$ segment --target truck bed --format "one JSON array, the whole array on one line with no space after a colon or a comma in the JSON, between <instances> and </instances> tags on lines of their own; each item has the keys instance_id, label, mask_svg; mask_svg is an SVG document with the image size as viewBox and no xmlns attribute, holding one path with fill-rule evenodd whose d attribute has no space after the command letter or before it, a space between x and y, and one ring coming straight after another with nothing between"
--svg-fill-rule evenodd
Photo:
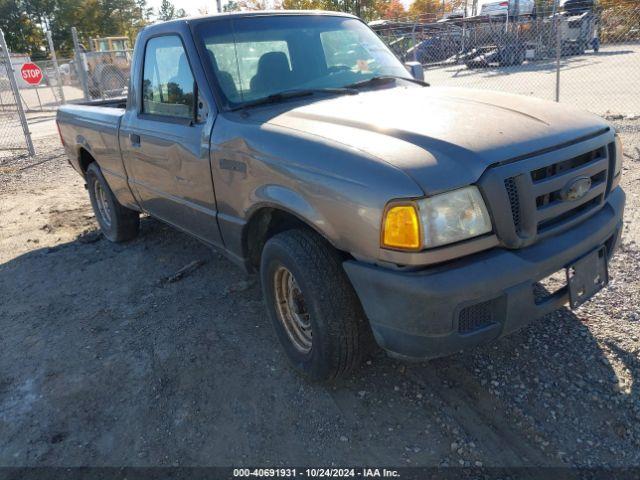
<instances>
[{"instance_id":1,"label":"truck bed","mask_svg":"<svg viewBox=\"0 0 640 480\"><path fill-rule=\"evenodd\" d=\"M127 100L126 95L122 97L117 97L105 99L72 102L71 105L91 106L104 107L125 109Z\"/></svg>"},{"instance_id":2,"label":"truck bed","mask_svg":"<svg viewBox=\"0 0 640 480\"><path fill-rule=\"evenodd\" d=\"M83 174L86 166L82 163L87 154L97 161L106 177L116 177L120 180L126 178L119 147L119 132L120 122L125 110L121 105L126 102L122 99L111 99L108 100L83 104L70 104L60 107L57 114L57 122L62 140L69 156L71 165L79 172Z\"/></svg>"}]
</instances>

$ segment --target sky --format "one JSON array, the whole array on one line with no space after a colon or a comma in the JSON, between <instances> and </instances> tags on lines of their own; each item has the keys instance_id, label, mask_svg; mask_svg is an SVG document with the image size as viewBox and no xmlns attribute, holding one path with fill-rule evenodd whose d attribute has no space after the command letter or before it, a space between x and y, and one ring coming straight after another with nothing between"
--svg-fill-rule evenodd
<instances>
[{"instance_id":1,"label":"sky","mask_svg":"<svg viewBox=\"0 0 640 480\"><path fill-rule=\"evenodd\" d=\"M172 0L172 2L177 8L184 8L188 15L199 15L199 8L208 8L209 13L216 13L216 5L215 0ZM148 4L153 7L156 12L159 7L162 0L148 0ZM413 0L401 0L406 8ZM226 0L222 0L222 4L225 4Z\"/></svg>"}]
</instances>

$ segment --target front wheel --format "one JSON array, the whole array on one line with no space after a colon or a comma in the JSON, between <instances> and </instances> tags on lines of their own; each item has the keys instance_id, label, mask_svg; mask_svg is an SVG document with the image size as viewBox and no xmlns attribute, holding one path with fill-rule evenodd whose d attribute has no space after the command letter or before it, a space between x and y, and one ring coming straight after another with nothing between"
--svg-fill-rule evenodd
<instances>
[{"instance_id":1,"label":"front wheel","mask_svg":"<svg viewBox=\"0 0 640 480\"><path fill-rule=\"evenodd\" d=\"M118 202L108 185L102 174L98 165L94 162L89 165L86 174L86 181L91 203L97 220L102 232L107 239L113 242L121 242L133 239L137 236L139 229L139 213L123 206Z\"/></svg>"},{"instance_id":2,"label":"front wheel","mask_svg":"<svg viewBox=\"0 0 640 480\"><path fill-rule=\"evenodd\" d=\"M342 261L337 252L323 239L313 232L304 230L290 230L272 237L265 245L261 260L261 281L267 308L280 341L288 358L298 372L315 381L333 380L346 375L359 365L373 344L372 335L360 303L342 267Z\"/></svg>"}]
</instances>

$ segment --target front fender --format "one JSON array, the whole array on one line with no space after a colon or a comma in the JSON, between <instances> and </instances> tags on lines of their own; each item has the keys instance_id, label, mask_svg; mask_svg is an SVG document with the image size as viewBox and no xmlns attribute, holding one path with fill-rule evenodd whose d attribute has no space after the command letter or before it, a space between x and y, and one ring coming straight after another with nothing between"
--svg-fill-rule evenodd
<instances>
[{"instance_id":1,"label":"front fender","mask_svg":"<svg viewBox=\"0 0 640 480\"><path fill-rule=\"evenodd\" d=\"M285 211L292 214L297 217L302 221L312 227L330 241L336 237L337 232L331 222L306 199L300 193L281 185L263 185L255 191L254 203L248 212L246 218L251 218L254 213L263 208L274 208Z\"/></svg>"},{"instance_id":2,"label":"front fender","mask_svg":"<svg viewBox=\"0 0 640 480\"><path fill-rule=\"evenodd\" d=\"M272 184L259 186L250 196L251 206L243 212L243 219L220 212L217 217L226 248L232 255L247 267L248 254L247 249L249 225L264 209L270 209L288 213L316 231L335 246L336 230L334 225L323 215L301 194L285 186Z\"/></svg>"}]
</instances>

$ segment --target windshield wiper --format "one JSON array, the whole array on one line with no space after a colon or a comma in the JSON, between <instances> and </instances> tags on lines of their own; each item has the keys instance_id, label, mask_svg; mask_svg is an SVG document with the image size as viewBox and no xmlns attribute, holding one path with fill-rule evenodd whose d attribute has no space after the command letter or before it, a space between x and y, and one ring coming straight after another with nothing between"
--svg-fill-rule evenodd
<instances>
[{"instance_id":1,"label":"windshield wiper","mask_svg":"<svg viewBox=\"0 0 640 480\"><path fill-rule=\"evenodd\" d=\"M319 93L350 95L359 94L357 90L347 87L341 87L339 88L325 88L303 89L297 89L287 90L269 95L265 97L250 101L232 109L234 111L265 104L278 103L290 99L309 96Z\"/></svg>"},{"instance_id":2,"label":"windshield wiper","mask_svg":"<svg viewBox=\"0 0 640 480\"><path fill-rule=\"evenodd\" d=\"M397 80L403 80L411 82L423 86L430 86L429 84L421 80L416 79L411 77L405 77L394 75L378 75L380 76L375 76L369 79L363 80L350 84L346 85L345 88L359 88L369 86L382 85L390 83Z\"/></svg>"}]
</instances>

